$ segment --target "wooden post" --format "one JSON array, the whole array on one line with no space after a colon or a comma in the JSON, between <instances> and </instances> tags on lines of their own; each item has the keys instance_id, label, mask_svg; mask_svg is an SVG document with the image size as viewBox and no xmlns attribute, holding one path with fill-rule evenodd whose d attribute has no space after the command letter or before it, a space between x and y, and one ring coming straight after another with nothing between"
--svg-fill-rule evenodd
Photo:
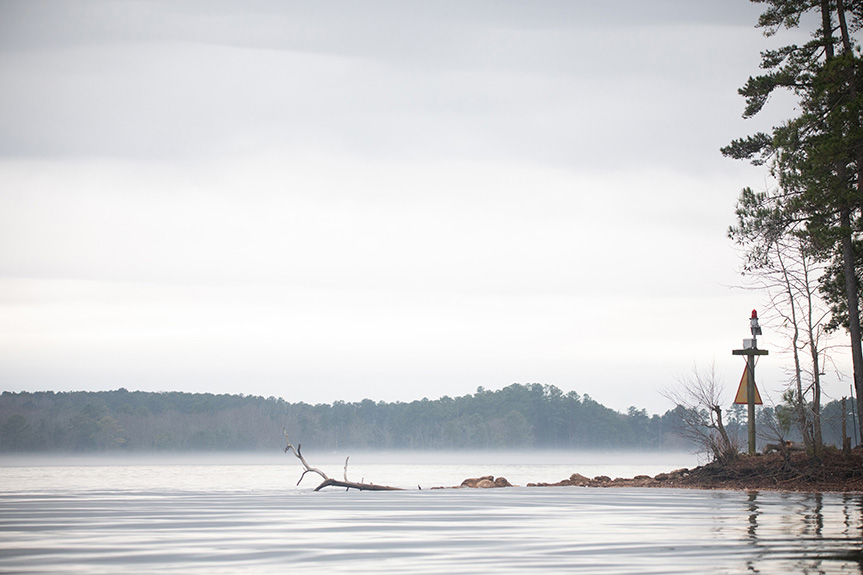
<instances>
[{"instance_id":1,"label":"wooden post","mask_svg":"<svg viewBox=\"0 0 863 575\"><path fill-rule=\"evenodd\" d=\"M747 384L747 403L748 425L748 451L750 455L754 455L756 443L755 417L755 354L750 354L747 358L748 379Z\"/></svg>"},{"instance_id":2,"label":"wooden post","mask_svg":"<svg viewBox=\"0 0 863 575\"><path fill-rule=\"evenodd\" d=\"M752 336L752 340L744 340L743 349L732 350L732 355L740 355L747 356L747 368L748 372L747 383L748 431L748 454L753 456L756 452L755 404L755 356L760 355L768 355L768 350L761 350L757 348L757 336L761 334L761 329L759 325L756 310L752 310L750 322Z\"/></svg>"}]
</instances>

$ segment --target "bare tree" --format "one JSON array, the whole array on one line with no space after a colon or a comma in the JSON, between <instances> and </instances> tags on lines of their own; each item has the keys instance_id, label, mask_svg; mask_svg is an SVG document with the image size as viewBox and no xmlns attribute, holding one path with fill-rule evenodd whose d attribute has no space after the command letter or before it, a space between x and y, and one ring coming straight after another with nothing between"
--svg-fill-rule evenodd
<instances>
[{"instance_id":1,"label":"bare tree","mask_svg":"<svg viewBox=\"0 0 863 575\"><path fill-rule=\"evenodd\" d=\"M830 319L830 309L820 290L827 266L814 238L801 220L786 217L785 209L789 192L778 187L758 194L747 188L741 195L736 210L738 224L729 228L729 237L743 248L742 271L748 278L751 287L767 295L770 310L766 318L787 340L786 349L792 358L794 367L790 369L789 385L794 394L783 394L787 404L791 406L807 451L814 456L820 456L822 448L821 425L821 377L827 349L826 328Z\"/></svg>"},{"instance_id":2,"label":"bare tree","mask_svg":"<svg viewBox=\"0 0 863 575\"><path fill-rule=\"evenodd\" d=\"M321 470L310 466L302 454L300 443L296 447L291 444L286 431L284 432L287 444L284 451L286 452L291 451L296 458L300 461L304 468L304 470L297 483L298 486L307 473L311 472L320 476L324 480L315 488L315 492L329 486L338 487L343 487L347 490L351 489L371 491L382 491L401 490L400 488L369 483L357 482L349 481L347 476L348 458L346 458L344 468L344 481L330 478Z\"/></svg>"},{"instance_id":3,"label":"bare tree","mask_svg":"<svg viewBox=\"0 0 863 575\"><path fill-rule=\"evenodd\" d=\"M721 398L723 387L716 374L715 364L711 363L710 367L705 371L701 371L694 365L690 375L676 378L677 386L664 390L661 394L675 404L680 426L679 432L716 460L724 462L736 458L740 452L736 438L730 437L723 423Z\"/></svg>"},{"instance_id":4,"label":"bare tree","mask_svg":"<svg viewBox=\"0 0 863 575\"><path fill-rule=\"evenodd\" d=\"M813 257L811 248L803 237L792 234L774 239L770 249L764 255L764 263L750 278L754 287L768 294L768 320L788 341L786 350L793 360L793 366L789 371L789 394L783 394L786 403L792 407L795 421L801 433L806 450L815 457L820 456L823 447L821 424L821 377L828 347L826 342L825 327L829 317L829 309L818 293L819 278L824 274L824 265Z\"/></svg>"}]
</instances>

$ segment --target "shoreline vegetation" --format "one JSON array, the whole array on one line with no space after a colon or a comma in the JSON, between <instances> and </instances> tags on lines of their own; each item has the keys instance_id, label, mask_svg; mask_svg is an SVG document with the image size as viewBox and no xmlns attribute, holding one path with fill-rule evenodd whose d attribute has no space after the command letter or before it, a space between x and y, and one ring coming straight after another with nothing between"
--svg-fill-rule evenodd
<instances>
[{"instance_id":1,"label":"shoreline vegetation","mask_svg":"<svg viewBox=\"0 0 863 575\"><path fill-rule=\"evenodd\" d=\"M634 406L620 413L574 391L565 392L552 385L514 383L496 391L477 388L477 392L463 396L390 403L368 400L313 405L276 398L242 395L129 391L125 389L97 392L0 392L0 453L105 453L115 451L134 453L174 453L236 451L264 452L281 447L281 430L302 441L306 448L320 451L396 450L428 451L479 450L509 450L690 451L697 447L682 430L683 409L677 407L653 416ZM839 399L822 407L823 442L827 445L842 445L842 420L848 409ZM746 432L745 409L738 405L727 410L724 425L729 437L743 437ZM787 440L800 441L793 430Z\"/></svg>"},{"instance_id":2,"label":"shoreline vegetation","mask_svg":"<svg viewBox=\"0 0 863 575\"><path fill-rule=\"evenodd\" d=\"M524 449L536 454L544 449L602 451L626 449L649 453L671 448L694 447L677 433L677 410L650 417L645 411L631 408L627 414L616 412L574 392L564 393L553 386L512 384L496 392L479 388L474 395L392 404L369 401L313 405L253 396L115 391L103 392L3 392L0 396L0 453L7 456L29 454L57 454L80 455L156 453L181 457L189 452L266 452L281 443L274 429L283 429L290 437L301 437L316 453L351 450L410 450L433 452L473 449L483 451ZM842 442L838 423L845 410L834 401L822 413L827 446L819 459L800 451L776 452L758 456L738 455L727 461L630 478L586 477L576 470L568 477L530 486L653 487L796 491L863 492L863 450L859 446L846 453L829 445ZM502 486L510 483L486 476L474 478L473 487ZM742 422L732 416L727 429L736 434Z\"/></svg>"},{"instance_id":3,"label":"shoreline vegetation","mask_svg":"<svg viewBox=\"0 0 863 575\"><path fill-rule=\"evenodd\" d=\"M819 459L810 457L804 453L790 453L785 457L779 453L760 455L741 455L736 459L725 462L715 461L692 469L684 468L653 476L639 475L632 478L612 478L605 476L589 478L574 472L570 477L553 483L528 483L525 487L664 488L759 491L863 493L863 449L855 449L846 454L836 450L830 450ZM505 477L484 476L466 479L458 488L491 488L512 486Z\"/></svg>"}]
</instances>

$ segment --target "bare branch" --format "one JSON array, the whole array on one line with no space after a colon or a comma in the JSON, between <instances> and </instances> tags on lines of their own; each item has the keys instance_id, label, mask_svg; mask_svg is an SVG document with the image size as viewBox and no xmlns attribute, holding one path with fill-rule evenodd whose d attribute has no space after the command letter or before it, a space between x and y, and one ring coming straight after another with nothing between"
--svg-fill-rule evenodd
<instances>
[{"instance_id":1,"label":"bare branch","mask_svg":"<svg viewBox=\"0 0 863 575\"><path fill-rule=\"evenodd\" d=\"M294 455L302 464L304 469L297 484L298 486L307 473L312 472L318 474L323 479L322 483L315 488L315 492L329 486L342 487L348 489L352 489L372 491L391 490L401 490L400 488L381 485L351 482L347 478L347 469L349 457L346 459L344 469L344 481L341 481L329 478L324 472L316 468L310 466L301 453L301 446L299 443L295 448L291 443L288 437L286 430L284 432L287 444L284 450L286 452L291 451Z\"/></svg>"},{"instance_id":2,"label":"bare branch","mask_svg":"<svg viewBox=\"0 0 863 575\"><path fill-rule=\"evenodd\" d=\"M298 460L302 463L304 470L297 484L298 486L307 473L312 472L317 474L325 481L330 479L324 472L316 468L311 467L304 458L301 453L301 446L300 444L295 448L291 443L288 437L286 430L283 431L287 442L284 452L286 453L290 450Z\"/></svg>"},{"instance_id":3,"label":"bare branch","mask_svg":"<svg viewBox=\"0 0 863 575\"><path fill-rule=\"evenodd\" d=\"M695 366L689 376L676 378L679 386L661 391L661 393L676 405L676 412L680 420L680 433L718 460L722 461L735 458L738 453L738 445L729 436L723 423L721 402L722 388L715 371L715 365L711 364L709 370L703 373Z\"/></svg>"}]
</instances>

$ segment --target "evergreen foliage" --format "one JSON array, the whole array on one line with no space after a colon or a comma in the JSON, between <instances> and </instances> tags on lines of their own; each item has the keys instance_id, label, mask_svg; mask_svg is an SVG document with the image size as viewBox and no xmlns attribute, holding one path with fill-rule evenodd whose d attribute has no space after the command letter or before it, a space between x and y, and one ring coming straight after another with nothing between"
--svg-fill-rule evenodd
<instances>
[{"instance_id":1,"label":"evergreen foliage","mask_svg":"<svg viewBox=\"0 0 863 575\"><path fill-rule=\"evenodd\" d=\"M863 28L863 3L859 0L751 0L766 7L757 24L769 36L804 25L811 27L811 39L802 45L792 44L761 53L762 74L750 78L739 91L746 101L743 117L751 117L759 113L776 90L788 90L797 97L796 116L773 128L770 134L760 133L733 141L721 151L730 158L747 159L757 165L767 164L778 183L778 190L757 194L746 188L740 196L737 211L738 224L730 229L730 236L747 249L746 271L769 268L772 262L769 253L781 247L785 239L793 237L800 242L808 256L827 266L820 278L820 291L832 314L827 327L831 329L845 328L849 332L858 408L863 409L863 331L861 327L861 303L863 299L863 153L863 63L857 36ZM813 404L817 418L818 399Z\"/></svg>"},{"instance_id":2,"label":"evergreen foliage","mask_svg":"<svg viewBox=\"0 0 863 575\"><path fill-rule=\"evenodd\" d=\"M391 403L368 400L351 403L340 401L329 404L290 403L280 398L237 395L131 392L124 389L104 392L4 392L0 397L0 451L61 451L84 452L118 450L129 451L268 450L284 448L282 429L306 447L331 450L352 449L502 449L525 448L607 449L683 449L688 446L674 431L675 412L650 417L645 410L632 407L625 414L609 409L585 395L563 392L554 386L514 384L494 392L479 387L474 395Z\"/></svg>"},{"instance_id":3,"label":"evergreen foliage","mask_svg":"<svg viewBox=\"0 0 863 575\"><path fill-rule=\"evenodd\" d=\"M320 450L372 449L389 450L563 449L604 450L624 449L677 451L696 448L678 434L680 419L678 408L651 417L644 409L630 407L625 414L607 408L586 395L564 393L554 386L513 384L495 392L479 388L474 395L391 403L368 400L327 404L290 403L280 398L221 394L130 392L124 389L100 392L3 392L0 396L0 452L59 452L270 451L284 448L283 428L304 447ZM824 408L829 417L824 440L841 446L836 418L841 409L835 401ZM742 411L732 407L727 428L730 434L746 433Z\"/></svg>"}]
</instances>

